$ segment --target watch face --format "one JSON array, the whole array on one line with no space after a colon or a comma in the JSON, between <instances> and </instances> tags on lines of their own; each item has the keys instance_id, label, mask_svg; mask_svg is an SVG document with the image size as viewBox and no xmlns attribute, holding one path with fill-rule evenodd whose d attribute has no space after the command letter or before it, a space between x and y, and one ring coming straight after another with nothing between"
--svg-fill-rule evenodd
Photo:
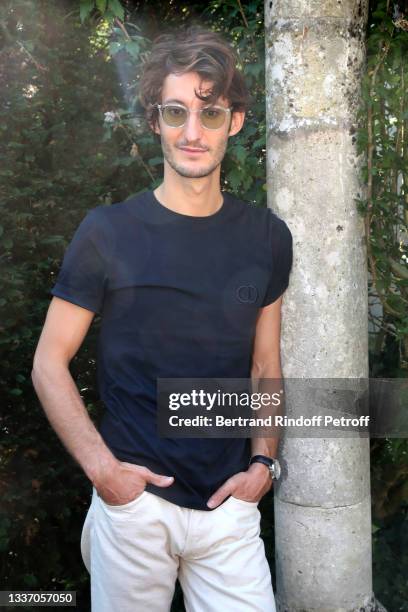
<instances>
[{"instance_id":1,"label":"watch face","mask_svg":"<svg viewBox=\"0 0 408 612\"><path fill-rule=\"evenodd\" d=\"M273 468L274 479L279 479L281 474L281 470L279 462L275 459L274 461Z\"/></svg>"}]
</instances>

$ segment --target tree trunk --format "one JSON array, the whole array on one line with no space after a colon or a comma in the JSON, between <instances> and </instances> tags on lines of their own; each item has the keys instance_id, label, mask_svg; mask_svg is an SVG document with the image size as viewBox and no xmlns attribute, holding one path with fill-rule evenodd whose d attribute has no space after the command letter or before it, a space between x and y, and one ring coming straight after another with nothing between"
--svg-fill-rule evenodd
<instances>
[{"instance_id":1,"label":"tree trunk","mask_svg":"<svg viewBox=\"0 0 408 612\"><path fill-rule=\"evenodd\" d=\"M282 331L282 362L284 378L327 379L368 379L367 270L363 219L358 215L355 200L361 192L359 170L361 159L357 158L354 135L361 77L365 61L365 35L368 1L338 0L274 0L265 4L268 205L287 223L293 234L294 262L289 288L284 297ZM279 611L320 612L367 611L383 609L375 600L372 589L371 520L369 454L369 437L305 438L284 436L279 447L283 476L275 488L275 510L277 605ZM292 399L287 407L294 416L305 413L305 399Z\"/></svg>"}]
</instances>

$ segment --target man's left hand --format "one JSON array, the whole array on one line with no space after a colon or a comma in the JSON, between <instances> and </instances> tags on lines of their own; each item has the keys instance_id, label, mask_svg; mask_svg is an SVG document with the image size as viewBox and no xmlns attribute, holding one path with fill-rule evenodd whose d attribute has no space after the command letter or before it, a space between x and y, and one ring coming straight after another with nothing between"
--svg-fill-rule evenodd
<instances>
[{"instance_id":1,"label":"man's left hand","mask_svg":"<svg viewBox=\"0 0 408 612\"><path fill-rule=\"evenodd\" d=\"M267 466L259 463L253 463L246 471L235 474L224 483L211 497L207 503L208 507L212 509L219 505L230 495L239 499L250 502L257 502L272 488L272 480Z\"/></svg>"}]
</instances>

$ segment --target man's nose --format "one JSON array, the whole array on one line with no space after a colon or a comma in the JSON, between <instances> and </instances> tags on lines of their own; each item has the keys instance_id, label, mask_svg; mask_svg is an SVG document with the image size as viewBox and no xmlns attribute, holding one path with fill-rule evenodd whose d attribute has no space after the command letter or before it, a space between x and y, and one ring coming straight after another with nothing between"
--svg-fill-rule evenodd
<instances>
[{"instance_id":1,"label":"man's nose","mask_svg":"<svg viewBox=\"0 0 408 612\"><path fill-rule=\"evenodd\" d=\"M184 131L185 137L188 142L196 141L201 137L203 129L200 120L200 112L189 112L187 118L186 122L184 126Z\"/></svg>"}]
</instances>

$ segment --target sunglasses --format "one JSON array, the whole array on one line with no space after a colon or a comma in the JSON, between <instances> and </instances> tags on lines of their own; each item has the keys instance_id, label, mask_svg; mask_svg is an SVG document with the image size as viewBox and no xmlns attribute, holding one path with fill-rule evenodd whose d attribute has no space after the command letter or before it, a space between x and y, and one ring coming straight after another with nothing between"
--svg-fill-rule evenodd
<instances>
[{"instance_id":1,"label":"sunglasses","mask_svg":"<svg viewBox=\"0 0 408 612\"><path fill-rule=\"evenodd\" d=\"M199 113L200 121L202 127L212 130L216 130L221 128L225 122L226 115L231 113L232 107L228 108L217 106L212 106L194 110L192 110L180 104L169 103L163 105L159 104L155 104L154 107L157 107L164 122L168 126L174 128L178 128L182 127L186 124L189 113Z\"/></svg>"}]
</instances>

